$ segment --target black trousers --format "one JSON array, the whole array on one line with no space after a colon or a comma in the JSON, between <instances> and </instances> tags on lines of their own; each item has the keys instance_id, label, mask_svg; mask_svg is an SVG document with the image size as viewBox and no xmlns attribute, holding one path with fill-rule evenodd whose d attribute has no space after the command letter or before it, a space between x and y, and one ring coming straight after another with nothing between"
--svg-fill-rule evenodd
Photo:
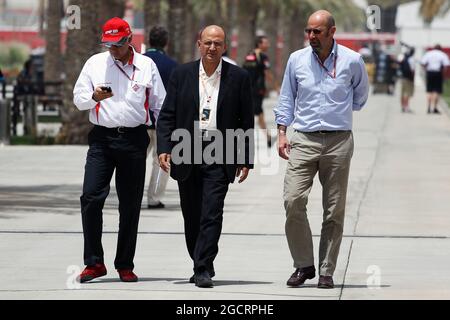
<instances>
[{"instance_id":1,"label":"black trousers","mask_svg":"<svg viewBox=\"0 0 450 320\"><path fill-rule=\"evenodd\" d=\"M203 164L201 165L193 165L193 169L189 177L183 181L178 181L182 211L184 220L185 236L188 252L194 263L194 272L198 273L207 270L212 276L215 274L214 269L213 262L218 252L218 243L222 228L224 199L228 190L229 182L223 165L211 164L212 165Z\"/></svg>"},{"instance_id":2,"label":"black trousers","mask_svg":"<svg viewBox=\"0 0 450 320\"><path fill-rule=\"evenodd\" d=\"M117 248L114 264L116 269L134 269L133 261L135 253L139 218L145 180L146 160L146 150L150 141L144 125L122 133L112 129L96 126L91 131L88 138L89 146L86 162L83 189L83 193L80 199L84 240L84 263L89 266L98 263L104 263L104 253L101 241L103 220L102 215L103 206L110 190L110 183L114 170L116 170L116 188L119 201L119 211L120 215Z\"/></svg>"},{"instance_id":3,"label":"black trousers","mask_svg":"<svg viewBox=\"0 0 450 320\"><path fill-rule=\"evenodd\" d=\"M436 92L440 94L442 94L443 90L443 83L444 81L443 76L443 72L439 71L434 72L432 71L427 71L426 76L426 89L427 93Z\"/></svg>"}]
</instances>

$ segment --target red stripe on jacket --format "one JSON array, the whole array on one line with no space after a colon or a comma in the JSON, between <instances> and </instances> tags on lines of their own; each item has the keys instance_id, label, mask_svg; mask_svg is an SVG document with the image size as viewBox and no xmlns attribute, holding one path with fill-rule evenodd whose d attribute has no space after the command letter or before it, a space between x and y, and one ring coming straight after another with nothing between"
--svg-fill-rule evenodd
<instances>
[{"instance_id":1,"label":"red stripe on jacket","mask_svg":"<svg viewBox=\"0 0 450 320\"><path fill-rule=\"evenodd\" d=\"M150 89L148 88L146 88L146 97L144 105L144 107L146 111L146 119L145 124L146 122L146 125L149 120L149 99Z\"/></svg>"},{"instance_id":2,"label":"red stripe on jacket","mask_svg":"<svg viewBox=\"0 0 450 320\"><path fill-rule=\"evenodd\" d=\"M100 102L98 102L95 107L95 109L97 121L99 124L99 114L100 106Z\"/></svg>"}]
</instances>

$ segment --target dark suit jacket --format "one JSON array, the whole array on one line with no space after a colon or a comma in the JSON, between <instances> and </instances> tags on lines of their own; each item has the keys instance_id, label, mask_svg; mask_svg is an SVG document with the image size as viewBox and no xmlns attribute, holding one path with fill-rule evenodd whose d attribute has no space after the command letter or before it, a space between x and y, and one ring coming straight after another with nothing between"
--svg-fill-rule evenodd
<instances>
[{"instance_id":1,"label":"dark suit jacket","mask_svg":"<svg viewBox=\"0 0 450 320\"><path fill-rule=\"evenodd\" d=\"M182 181L188 178L191 172L194 161L194 122L199 120L199 60L193 62L178 66L172 73L167 90L167 94L157 121L157 151L158 155L165 153L171 154L176 141L171 141L172 132L176 129L185 129L190 132L191 140L191 163L171 164L171 176L176 180ZM240 129L244 131L254 128L254 117L253 112L250 79L248 73L241 68L222 61L222 68L221 79L218 97L217 116L217 128L223 135L223 151L224 165L230 182L234 182L237 165L253 168L254 141L252 133L250 139L245 139L245 150L237 147L238 143L234 143L234 158L230 161L226 162L226 145L231 143L226 134L227 129ZM236 163L238 153L245 152L245 163ZM239 135L238 139L244 140L244 135Z\"/></svg>"},{"instance_id":2,"label":"dark suit jacket","mask_svg":"<svg viewBox=\"0 0 450 320\"><path fill-rule=\"evenodd\" d=\"M176 61L166 55L164 51L160 49L151 48L143 55L150 57L155 63L164 85L165 89L167 90L168 83L170 75L172 71L177 65ZM148 129L155 129L155 122L154 115L152 111L150 111L151 124Z\"/></svg>"}]
</instances>

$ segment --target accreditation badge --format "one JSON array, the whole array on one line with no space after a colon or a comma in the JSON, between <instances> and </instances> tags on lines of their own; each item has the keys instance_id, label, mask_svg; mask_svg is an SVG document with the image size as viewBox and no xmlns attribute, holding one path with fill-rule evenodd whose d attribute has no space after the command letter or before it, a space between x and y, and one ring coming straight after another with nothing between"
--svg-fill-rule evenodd
<instances>
[{"instance_id":1,"label":"accreditation badge","mask_svg":"<svg viewBox=\"0 0 450 320\"><path fill-rule=\"evenodd\" d=\"M136 93L138 91L140 87L139 86L136 82L132 87L132 88Z\"/></svg>"}]
</instances>

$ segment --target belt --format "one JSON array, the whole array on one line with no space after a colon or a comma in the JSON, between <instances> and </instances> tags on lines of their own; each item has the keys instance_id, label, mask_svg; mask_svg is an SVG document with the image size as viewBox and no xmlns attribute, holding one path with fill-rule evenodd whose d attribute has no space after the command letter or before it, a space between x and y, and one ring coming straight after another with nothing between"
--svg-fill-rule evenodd
<instances>
[{"instance_id":1,"label":"belt","mask_svg":"<svg viewBox=\"0 0 450 320\"><path fill-rule=\"evenodd\" d=\"M339 133L350 132L350 130L321 130L309 132L305 132L297 130L294 131L297 132L309 134L335 134Z\"/></svg>"},{"instance_id":2,"label":"belt","mask_svg":"<svg viewBox=\"0 0 450 320\"><path fill-rule=\"evenodd\" d=\"M95 128L97 128L103 131L107 131L113 133L120 133L120 134L124 133L128 133L135 132L147 127L144 125L140 125L136 127L122 127L124 126L110 128L102 126L95 125Z\"/></svg>"}]
</instances>

